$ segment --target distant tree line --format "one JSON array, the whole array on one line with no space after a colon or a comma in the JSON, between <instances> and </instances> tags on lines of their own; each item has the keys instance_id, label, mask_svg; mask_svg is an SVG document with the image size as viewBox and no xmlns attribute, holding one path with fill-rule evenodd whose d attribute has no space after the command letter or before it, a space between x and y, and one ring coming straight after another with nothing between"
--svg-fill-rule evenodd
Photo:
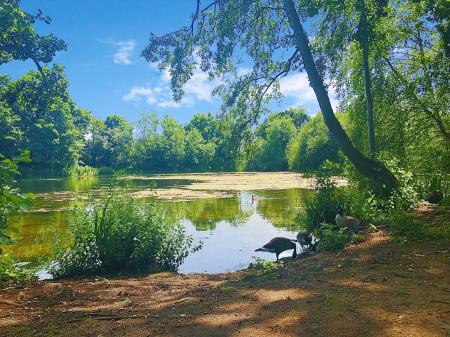
<instances>
[{"instance_id":1,"label":"distant tree line","mask_svg":"<svg viewBox=\"0 0 450 337\"><path fill-rule=\"evenodd\" d=\"M246 127L244 131L238 121L226 114L219 118L210 113L198 113L185 126L168 116L159 117L155 114L142 115L136 125L132 125L122 116L113 114L102 120L95 117L88 111L77 106L68 93L68 83L61 65L42 67L42 71L31 71L15 81L4 75L0 76L0 129L3 136L0 140L0 147L4 156L11 158L29 149L31 162L21 163L22 171L58 175L75 166L105 167L136 172L181 172L230 171L241 170L274 171L293 169L307 170L316 168L326 158L337 158L337 146L326 148L330 141L327 131L320 117L309 118L304 108L293 108L277 113L269 113L264 121L256 128Z\"/></svg>"}]
</instances>

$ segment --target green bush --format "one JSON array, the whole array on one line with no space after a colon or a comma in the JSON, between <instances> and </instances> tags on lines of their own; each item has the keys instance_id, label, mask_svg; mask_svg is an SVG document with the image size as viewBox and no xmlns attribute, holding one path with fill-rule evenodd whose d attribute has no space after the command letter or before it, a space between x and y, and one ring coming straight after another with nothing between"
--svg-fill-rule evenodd
<instances>
[{"instance_id":1,"label":"green bush","mask_svg":"<svg viewBox=\"0 0 450 337\"><path fill-rule=\"evenodd\" d=\"M98 174L101 176L113 176L115 173L114 169L113 169L109 167L100 167L98 170Z\"/></svg>"},{"instance_id":2,"label":"green bush","mask_svg":"<svg viewBox=\"0 0 450 337\"><path fill-rule=\"evenodd\" d=\"M76 165L69 168L64 172L68 177L73 178L80 179L78 178L94 177L98 175L99 173L97 169L89 166L82 166Z\"/></svg>"},{"instance_id":3,"label":"green bush","mask_svg":"<svg viewBox=\"0 0 450 337\"><path fill-rule=\"evenodd\" d=\"M288 161L289 169L303 172L308 171L312 171L318 169L325 160L339 161L338 150L338 146L335 140L329 136L329 132L323 120L322 114L318 114L301 126L300 130L294 138L292 138L286 150Z\"/></svg>"},{"instance_id":4,"label":"green bush","mask_svg":"<svg viewBox=\"0 0 450 337\"><path fill-rule=\"evenodd\" d=\"M343 230L338 229L336 225L332 224L323 223L319 228L314 231L314 235L320 238L319 245L319 250L339 250L343 248L350 241L351 237L347 234L342 231Z\"/></svg>"},{"instance_id":5,"label":"green bush","mask_svg":"<svg viewBox=\"0 0 450 337\"><path fill-rule=\"evenodd\" d=\"M36 278L35 274L35 270L30 269L26 268L21 268L17 266L16 261L12 255L8 254L2 254L0 257L0 289L4 288L8 286L18 285L35 280Z\"/></svg>"},{"instance_id":6,"label":"green bush","mask_svg":"<svg viewBox=\"0 0 450 337\"><path fill-rule=\"evenodd\" d=\"M303 194L301 198L303 206L303 212L300 213L297 219L298 222L304 226L307 230L311 232L320 227L322 223L334 223L336 214L336 206L341 205L343 202L342 191L337 188L330 175L327 169L317 170L315 177L316 180L315 185L315 193L311 194Z\"/></svg>"},{"instance_id":7,"label":"green bush","mask_svg":"<svg viewBox=\"0 0 450 337\"><path fill-rule=\"evenodd\" d=\"M107 197L86 210L77 210L69 224L71 235L69 244L59 243L56 253L55 261L50 268L50 272L57 277L64 277L95 274L142 273L165 271L175 271L187 256L192 245L192 238L186 235L184 228L181 224L173 224L164 210L157 206L153 199L140 204L128 196L122 195Z\"/></svg>"}]
</instances>

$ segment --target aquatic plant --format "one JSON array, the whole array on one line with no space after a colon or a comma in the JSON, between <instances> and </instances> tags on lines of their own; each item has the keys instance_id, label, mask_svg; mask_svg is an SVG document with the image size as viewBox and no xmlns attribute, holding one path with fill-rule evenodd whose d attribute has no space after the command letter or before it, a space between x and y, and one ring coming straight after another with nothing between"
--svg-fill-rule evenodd
<instances>
[{"instance_id":1,"label":"aquatic plant","mask_svg":"<svg viewBox=\"0 0 450 337\"><path fill-rule=\"evenodd\" d=\"M71 236L68 242L61 242L56 250L55 263L51 266L50 271L56 277L78 276L92 274L145 273L161 271L175 271L189 254L193 241L191 237L186 234L183 226L178 223L174 223L164 210L152 200L140 203L126 195L110 195L86 209L77 209L69 224ZM200 248L196 246L193 250Z\"/></svg>"},{"instance_id":2,"label":"aquatic plant","mask_svg":"<svg viewBox=\"0 0 450 337\"><path fill-rule=\"evenodd\" d=\"M82 166L76 165L64 170L64 174L71 178L75 178L79 179L80 178L93 177L99 175L99 171L96 168L88 166Z\"/></svg>"}]
</instances>

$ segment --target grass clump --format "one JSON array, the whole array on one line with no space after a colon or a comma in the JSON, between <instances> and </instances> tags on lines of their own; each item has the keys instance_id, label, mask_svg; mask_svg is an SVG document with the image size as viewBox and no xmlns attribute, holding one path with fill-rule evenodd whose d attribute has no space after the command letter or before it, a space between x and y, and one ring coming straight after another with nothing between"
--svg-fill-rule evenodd
<instances>
[{"instance_id":1,"label":"grass clump","mask_svg":"<svg viewBox=\"0 0 450 337\"><path fill-rule=\"evenodd\" d=\"M254 261L250 264L249 269L253 272L245 277L245 281L259 282L276 278L277 271L280 267L277 262L264 260L258 257L253 257Z\"/></svg>"},{"instance_id":2,"label":"grass clump","mask_svg":"<svg viewBox=\"0 0 450 337\"><path fill-rule=\"evenodd\" d=\"M71 237L68 243L60 243L55 254L55 260L49 271L56 277L65 277L98 274L141 273L148 273L162 271L175 271L189 254L193 242L191 237L186 234L184 228L181 224L173 224L167 213L152 200L139 204L129 196L123 195L115 196L111 195L85 210L76 210L69 225Z\"/></svg>"},{"instance_id":3,"label":"grass clump","mask_svg":"<svg viewBox=\"0 0 450 337\"><path fill-rule=\"evenodd\" d=\"M94 168L95 167L85 166L76 165L69 168L64 172L68 177L77 179L90 177L94 177L99 175L98 169Z\"/></svg>"}]
</instances>

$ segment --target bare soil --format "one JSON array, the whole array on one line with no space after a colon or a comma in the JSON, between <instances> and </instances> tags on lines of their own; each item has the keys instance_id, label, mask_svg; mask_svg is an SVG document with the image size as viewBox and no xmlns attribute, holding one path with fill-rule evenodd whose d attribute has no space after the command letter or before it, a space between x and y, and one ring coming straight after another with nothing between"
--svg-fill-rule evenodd
<instances>
[{"instance_id":1,"label":"bare soil","mask_svg":"<svg viewBox=\"0 0 450 337\"><path fill-rule=\"evenodd\" d=\"M283 264L273 271L252 269L217 275L184 275L165 273L139 278L118 278L109 280L100 278L37 283L24 288L13 288L0 291L0 336L137 336L374 336L396 336L407 337L450 336L450 241L417 242L402 245L391 242L386 231L378 230L370 233L364 242L351 245L339 253L322 253ZM448 222L450 210L436 210L433 206L419 209L419 218L432 225L436 218Z\"/></svg>"}]
</instances>

